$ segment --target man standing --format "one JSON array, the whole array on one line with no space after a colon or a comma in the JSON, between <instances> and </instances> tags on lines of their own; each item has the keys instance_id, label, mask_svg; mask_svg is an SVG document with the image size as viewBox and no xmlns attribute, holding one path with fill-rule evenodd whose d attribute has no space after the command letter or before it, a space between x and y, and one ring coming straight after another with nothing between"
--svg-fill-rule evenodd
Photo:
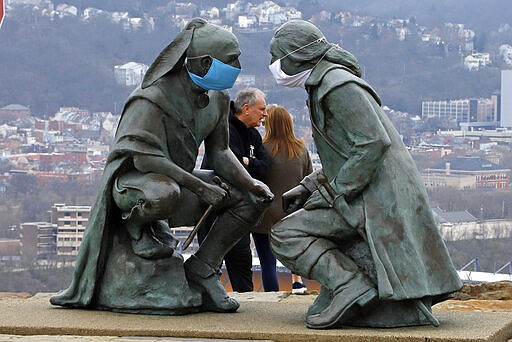
<instances>
[{"instance_id":1,"label":"man standing","mask_svg":"<svg viewBox=\"0 0 512 342\"><path fill-rule=\"evenodd\" d=\"M265 94L257 88L245 88L238 93L234 102L231 102L231 112L229 118L229 147L239 161L253 178L263 181L270 170L271 164L270 158L262 144L262 138L256 127L261 126L267 116L266 109ZM253 292L252 269L252 255L250 245L250 234L246 233L242 238L224 257L225 264L233 291L240 292ZM207 226L199 232L198 238L200 244L208 232ZM204 158L202 168L209 169L208 160Z\"/></svg>"},{"instance_id":2,"label":"man standing","mask_svg":"<svg viewBox=\"0 0 512 342\"><path fill-rule=\"evenodd\" d=\"M271 230L272 248L281 262L295 273L319 281L322 286L320 294L307 312L307 327L319 329L348 325L388 327L439 323L431 314L431 305L443 300L459 289L462 285L435 224L423 183L415 164L394 127L380 107L380 99L372 88L361 78L360 68L355 57L338 46L328 42L320 30L311 23L301 20L293 20L282 25L276 32L270 43L271 62L270 69L278 84L291 87L302 87L306 89L314 140L323 168L320 175L307 176L301 184L283 195L288 212L296 211L277 223Z\"/></svg>"},{"instance_id":3,"label":"man standing","mask_svg":"<svg viewBox=\"0 0 512 342\"><path fill-rule=\"evenodd\" d=\"M240 71L238 40L229 31L200 19L194 19L186 27L158 56L146 74L142 83L132 94L125 105L102 179L102 186L92 211L78 257L73 281L67 291L51 298L51 304L74 307L105 308L98 302L97 293L102 288L104 265L114 243L127 245L133 260L157 268L173 255L176 241L170 233L169 227L192 226L198 222L205 207L212 206L220 213L209 234L195 254L185 261L184 268L188 286L201 294L202 302L199 309L220 312L233 312L239 308L238 302L228 296L218 276L223 257L257 221L273 196L266 185L252 178L229 149L227 117L230 98L225 90L232 87ZM143 298L129 298L134 304L129 308L137 311L172 310L160 306L164 299L154 295L154 284L148 284ZM213 182L213 173L201 173L194 170L199 147L203 140L211 168L228 186L223 188ZM160 280L170 286L183 271L183 266ZM141 284L130 272L131 279L116 279L120 286L130 283ZM185 294L177 292L168 294L186 302Z\"/></svg>"}]
</instances>

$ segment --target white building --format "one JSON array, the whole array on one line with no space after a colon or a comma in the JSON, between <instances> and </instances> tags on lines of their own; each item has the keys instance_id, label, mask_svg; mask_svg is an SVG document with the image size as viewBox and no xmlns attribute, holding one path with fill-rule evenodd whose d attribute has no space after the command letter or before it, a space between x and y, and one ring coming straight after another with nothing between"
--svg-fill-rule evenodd
<instances>
[{"instance_id":1,"label":"white building","mask_svg":"<svg viewBox=\"0 0 512 342\"><path fill-rule=\"evenodd\" d=\"M122 65L114 65L114 76L117 83L127 86L132 86L137 85L141 83L145 74L149 67L142 63L133 62L129 62Z\"/></svg>"},{"instance_id":2,"label":"white building","mask_svg":"<svg viewBox=\"0 0 512 342\"><path fill-rule=\"evenodd\" d=\"M57 13L59 17L71 16L75 16L75 18L78 14L78 8L74 6L66 4L58 4L56 8Z\"/></svg>"},{"instance_id":3,"label":"white building","mask_svg":"<svg viewBox=\"0 0 512 342\"><path fill-rule=\"evenodd\" d=\"M248 28L257 24L257 18L254 16L250 16L240 15L238 18L238 26L241 28Z\"/></svg>"},{"instance_id":4,"label":"white building","mask_svg":"<svg viewBox=\"0 0 512 342\"><path fill-rule=\"evenodd\" d=\"M488 239L508 239L512 237L512 221L508 220L502 220L494 219L496 220L491 220L467 222L447 222L439 224L439 231L444 241L455 241L479 239L481 240Z\"/></svg>"},{"instance_id":5,"label":"white building","mask_svg":"<svg viewBox=\"0 0 512 342\"><path fill-rule=\"evenodd\" d=\"M464 67L469 70L474 71L472 70L477 70L482 67L484 67L490 64L491 62L489 53L474 53L464 58Z\"/></svg>"},{"instance_id":6,"label":"white building","mask_svg":"<svg viewBox=\"0 0 512 342\"><path fill-rule=\"evenodd\" d=\"M422 101L422 119L436 118L443 120L453 120L459 123L464 122L477 121L475 120L471 120L472 113L476 119L476 114L477 104L476 100L466 99L460 99L456 100L427 101Z\"/></svg>"},{"instance_id":7,"label":"white building","mask_svg":"<svg viewBox=\"0 0 512 342\"><path fill-rule=\"evenodd\" d=\"M502 70L501 75L501 127L512 127L512 70Z\"/></svg>"},{"instance_id":8,"label":"white building","mask_svg":"<svg viewBox=\"0 0 512 342\"><path fill-rule=\"evenodd\" d=\"M78 250L82 241L86 226L88 222L91 206L79 206L60 204L54 204L49 214L49 221L52 223L57 225L56 249L58 257L67 257L74 258L78 254Z\"/></svg>"},{"instance_id":9,"label":"white building","mask_svg":"<svg viewBox=\"0 0 512 342\"><path fill-rule=\"evenodd\" d=\"M256 76L254 75L239 75L235 83L236 86L243 87L251 87L255 86L256 82Z\"/></svg>"}]
</instances>

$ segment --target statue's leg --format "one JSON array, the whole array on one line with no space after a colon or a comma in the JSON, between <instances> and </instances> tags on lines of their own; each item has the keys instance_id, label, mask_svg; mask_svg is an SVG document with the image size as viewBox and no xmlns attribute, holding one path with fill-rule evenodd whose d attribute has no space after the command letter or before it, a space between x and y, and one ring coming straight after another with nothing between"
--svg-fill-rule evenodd
<instances>
[{"instance_id":1,"label":"statue's leg","mask_svg":"<svg viewBox=\"0 0 512 342\"><path fill-rule=\"evenodd\" d=\"M359 239L357 231L350 227L331 209L319 209L309 211L301 210L287 217L278 223L272 228L271 239L273 250L280 261L296 274L319 281L322 286L322 291L308 311L307 324L309 328L329 328L341 324L357 314L360 309L374 303L378 297L375 287L369 279L358 267L353 260L346 256L339 248L340 243Z\"/></svg>"},{"instance_id":2,"label":"statue's leg","mask_svg":"<svg viewBox=\"0 0 512 342\"><path fill-rule=\"evenodd\" d=\"M241 194L235 189L230 189L231 200L229 205L220 214L196 253L185 262L185 270L191 286L195 286L200 289L205 298L205 309L218 312L232 312L237 310L239 306L238 302L228 296L219 279L219 272L224 256L242 237L253 226L257 224L264 209L257 206L249 200L247 196Z\"/></svg>"},{"instance_id":3,"label":"statue's leg","mask_svg":"<svg viewBox=\"0 0 512 342\"><path fill-rule=\"evenodd\" d=\"M311 270L310 275L311 279L316 279L325 287L332 290L333 297L328 306L319 313L307 316L307 327L312 328L321 329L334 327L343 323L355 316L366 307L371 307L378 299L378 294L375 288L367 276L360 272L354 262L343 254L339 249L330 249L321 255L314 266Z\"/></svg>"},{"instance_id":4,"label":"statue's leg","mask_svg":"<svg viewBox=\"0 0 512 342\"><path fill-rule=\"evenodd\" d=\"M132 247L135 254L141 257L151 259L169 257L173 252L178 242L172 235L166 220L180 196L180 188L173 180L168 177L152 173L142 173L135 171L130 171L119 176L115 179L112 191L114 201L121 211L121 216L132 241Z\"/></svg>"}]
</instances>

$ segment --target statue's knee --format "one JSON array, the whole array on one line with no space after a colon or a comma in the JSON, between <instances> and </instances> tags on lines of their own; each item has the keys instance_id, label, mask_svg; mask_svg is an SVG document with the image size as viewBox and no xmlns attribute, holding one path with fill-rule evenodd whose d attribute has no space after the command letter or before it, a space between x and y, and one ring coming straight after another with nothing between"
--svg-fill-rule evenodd
<instances>
[{"instance_id":1,"label":"statue's knee","mask_svg":"<svg viewBox=\"0 0 512 342\"><path fill-rule=\"evenodd\" d=\"M176 204L179 203L180 189L176 182L167 176L151 173L143 174L135 171L120 176L115 179L112 191L114 201L123 213L123 216L131 216L135 211L141 217L146 217L149 219L155 219L164 218L170 216Z\"/></svg>"},{"instance_id":2,"label":"statue's knee","mask_svg":"<svg viewBox=\"0 0 512 342\"><path fill-rule=\"evenodd\" d=\"M147 215L162 218L170 217L174 209L179 204L180 194L181 193L179 185L172 179L166 176L155 174L151 174L147 177L144 192L146 198L146 202L144 206Z\"/></svg>"},{"instance_id":3,"label":"statue's knee","mask_svg":"<svg viewBox=\"0 0 512 342\"><path fill-rule=\"evenodd\" d=\"M290 235L289 229L283 229L283 227L278 224L273 226L270 232L269 237L270 245L273 250L278 250L287 249L287 245L293 244L294 239Z\"/></svg>"},{"instance_id":4,"label":"statue's knee","mask_svg":"<svg viewBox=\"0 0 512 342\"><path fill-rule=\"evenodd\" d=\"M112 195L114 202L119 209L124 213L130 212L134 206L142 201L145 201L145 196L142 190L131 186L126 182L127 176L123 175L115 178L112 189Z\"/></svg>"},{"instance_id":5,"label":"statue's knee","mask_svg":"<svg viewBox=\"0 0 512 342\"><path fill-rule=\"evenodd\" d=\"M231 203L226 208L228 213L230 213L234 217L248 226L253 226L257 225L261 221L264 210L260 208L247 198L234 197Z\"/></svg>"},{"instance_id":6,"label":"statue's knee","mask_svg":"<svg viewBox=\"0 0 512 342\"><path fill-rule=\"evenodd\" d=\"M290 225L286 223L286 220L282 220L277 222L277 223L273 225L270 231L270 236L274 239L278 240L282 240L286 236L284 235L289 235L290 231Z\"/></svg>"}]
</instances>

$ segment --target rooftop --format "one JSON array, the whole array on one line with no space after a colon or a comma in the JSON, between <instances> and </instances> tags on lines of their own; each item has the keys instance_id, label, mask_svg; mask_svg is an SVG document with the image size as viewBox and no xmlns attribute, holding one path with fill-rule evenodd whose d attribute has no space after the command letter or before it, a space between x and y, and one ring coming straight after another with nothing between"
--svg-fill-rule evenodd
<instances>
[{"instance_id":1,"label":"rooftop","mask_svg":"<svg viewBox=\"0 0 512 342\"><path fill-rule=\"evenodd\" d=\"M447 212L442 209L437 207L432 209L435 218L438 223L449 223L472 222L476 222L477 218L475 217L466 210L462 211L455 211Z\"/></svg>"},{"instance_id":2,"label":"rooftop","mask_svg":"<svg viewBox=\"0 0 512 342\"><path fill-rule=\"evenodd\" d=\"M506 170L510 171L510 169L506 168L479 157L457 157L455 158L449 159L441 163L429 168L429 170L440 170L445 171L448 167L452 171L487 171Z\"/></svg>"},{"instance_id":3,"label":"rooftop","mask_svg":"<svg viewBox=\"0 0 512 342\"><path fill-rule=\"evenodd\" d=\"M27 107L19 104L11 104L6 106L5 106L0 109L4 110L31 110Z\"/></svg>"}]
</instances>

